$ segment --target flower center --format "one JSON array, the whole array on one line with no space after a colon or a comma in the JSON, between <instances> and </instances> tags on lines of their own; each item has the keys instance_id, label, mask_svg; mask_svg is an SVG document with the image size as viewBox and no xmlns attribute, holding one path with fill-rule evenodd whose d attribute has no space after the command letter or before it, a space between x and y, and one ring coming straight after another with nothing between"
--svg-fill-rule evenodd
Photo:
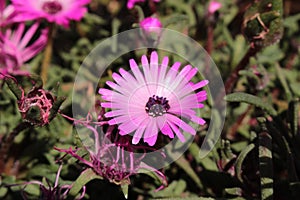
<instances>
[{"instance_id":1,"label":"flower center","mask_svg":"<svg viewBox=\"0 0 300 200\"><path fill-rule=\"evenodd\" d=\"M55 1L51 0L53 1L47 1L42 5L42 9L46 12L50 14L55 14L62 10L62 6L59 2Z\"/></svg>"},{"instance_id":2,"label":"flower center","mask_svg":"<svg viewBox=\"0 0 300 200\"><path fill-rule=\"evenodd\" d=\"M154 95L151 97L149 97L149 99L147 103L146 104L145 109L149 116L150 116L154 117L161 116L167 112L170 108L170 106L167 99L163 97L159 97Z\"/></svg>"}]
</instances>

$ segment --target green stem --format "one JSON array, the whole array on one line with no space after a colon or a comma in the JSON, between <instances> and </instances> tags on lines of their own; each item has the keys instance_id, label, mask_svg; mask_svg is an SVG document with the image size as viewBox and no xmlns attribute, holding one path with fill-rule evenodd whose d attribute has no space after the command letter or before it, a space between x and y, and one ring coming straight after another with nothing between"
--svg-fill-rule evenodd
<instances>
[{"instance_id":1,"label":"green stem","mask_svg":"<svg viewBox=\"0 0 300 200\"><path fill-rule=\"evenodd\" d=\"M51 61L53 49L53 39L54 25L52 22L49 26L48 38L44 53L44 57L42 62L41 71L41 77L44 83L46 83L47 82L49 67Z\"/></svg>"}]
</instances>

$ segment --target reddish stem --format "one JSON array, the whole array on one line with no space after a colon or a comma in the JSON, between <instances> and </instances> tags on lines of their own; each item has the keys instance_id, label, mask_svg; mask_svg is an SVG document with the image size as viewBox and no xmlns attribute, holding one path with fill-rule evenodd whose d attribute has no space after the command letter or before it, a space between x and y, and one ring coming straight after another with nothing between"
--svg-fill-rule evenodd
<instances>
[{"instance_id":1,"label":"reddish stem","mask_svg":"<svg viewBox=\"0 0 300 200\"><path fill-rule=\"evenodd\" d=\"M238 74L241 70L245 69L249 62L251 57L255 56L257 52L262 48L257 46L251 45L244 57L242 59L236 67L235 69L227 79L225 83L225 88L226 94L231 93L238 80Z\"/></svg>"}]
</instances>

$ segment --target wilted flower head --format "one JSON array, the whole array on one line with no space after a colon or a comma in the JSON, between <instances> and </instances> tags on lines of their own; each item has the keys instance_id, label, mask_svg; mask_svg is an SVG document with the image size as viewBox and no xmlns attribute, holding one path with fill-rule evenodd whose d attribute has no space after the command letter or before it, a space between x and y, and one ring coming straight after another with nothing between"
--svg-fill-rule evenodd
<instances>
[{"instance_id":1,"label":"wilted flower head","mask_svg":"<svg viewBox=\"0 0 300 200\"><path fill-rule=\"evenodd\" d=\"M0 32L0 73L5 74L16 74L25 73L20 70L20 68L24 63L32 58L36 55L45 47L47 40L47 29L43 30L38 38L33 43L29 44L38 29L39 23L34 24L25 32L25 23L19 23L15 30L10 29L6 29L4 33Z\"/></svg>"},{"instance_id":2,"label":"wilted flower head","mask_svg":"<svg viewBox=\"0 0 300 200\"><path fill-rule=\"evenodd\" d=\"M222 4L219 2L215 0L214 0L210 1L210 2L208 6L208 11L211 15L212 14L214 13L222 7Z\"/></svg>"},{"instance_id":3,"label":"wilted flower head","mask_svg":"<svg viewBox=\"0 0 300 200\"><path fill-rule=\"evenodd\" d=\"M58 98L50 92L42 88L42 82L40 78L32 75L30 77L34 85L30 91L25 95L24 89L19 85L14 77L8 76L4 76L4 79L13 93L14 93L18 100L18 104L19 110L24 121L33 124L31 125L43 126L49 123L56 115L58 111L60 106L66 98L58 97Z\"/></svg>"},{"instance_id":4,"label":"wilted flower head","mask_svg":"<svg viewBox=\"0 0 300 200\"><path fill-rule=\"evenodd\" d=\"M154 169L142 162L144 156L143 152L138 158L135 154L138 150L145 152L151 148L140 146L132 145L130 141L130 137L126 136L122 136L113 134L114 126L109 126L103 133L101 126L85 122L84 123L80 122L84 126L91 130L94 136L94 144L91 148L87 147L89 154L89 160L87 160L77 154L76 150L72 150L72 148L66 150L57 148L54 148L59 151L64 152L76 158L93 170L96 174L100 176L117 185L130 184L130 176L137 174L140 169L144 169L154 171L162 180L163 185L167 184L164 174L158 170Z\"/></svg>"},{"instance_id":5,"label":"wilted flower head","mask_svg":"<svg viewBox=\"0 0 300 200\"><path fill-rule=\"evenodd\" d=\"M132 9L136 3L145 2L145 0L128 0L127 4L127 8L130 9ZM160 2L160 0L151 0L154 2Z\"/></svg>"},{"instance_id":6,"label":"wilted flower head","mask_svg":"<svg viewBox=\"0 0 300 200\"><path fill-rule=\"evenodd\" d=\"M206 79L195 84L190 81L197 74L197 68L193 68L191 65L187 65L180 71L179 69L181 64L178 62L174 63L170 69L168 69L168 57L164 57L160 66L158 63L158 55L155 51L151 53L150 63L145 55L142 56L142 72L136 63L132 58L130 61L130 66L132 73L128 72L121 68L120 74L113 73L112 77L115 82L107 81L106 84L114 90L101 88L99 92L107 102L101 103L101 107L113 109L106 113L104 117L111 118L108 122L111 125L118 124L119 134L124 135L133 133L132 144L138 144L141 138L152 147L156 142L159 132L174 139L174 132L177 137L184 143L185 139L180 129L194 135L196 134L196 130L182 119L183 118L201 125L205 124L205 121L197 115L194 109L203 107L202 102L207 99L207 94L205 90L193 93L209 83Z\"/></svg>"},{"instance_id":7,"label":"wilted flower head","mask_svg":"<svg viewBox=\"0 0 300 200\"><path fill-rule=\"evenodd\" d=\"M39 181L34 181L26 182L22 193L23 199L28 199L27 195L25 191L25 188L29 185L35 184L40 186L40 195L39 199L48 200L63 200L68 198L68 192L69 194L71 187L72 189L72 185L66 185L68 184L63 185L59 185L59 180L60 174L62 167L62 165L61 164L56 175L54 186L51 186L48 179L45 179L47 184L47 185ZM78 200L82 199L84 197L86 188L87 187L83 186L83 190L81 195L76 199Z\"/></svg>"},{"instance_id":8,"label":"wilted flower head","mask_svg":"<svg viewBox=\"0 0 300 200\"><path fill-rule=\"evenodd\" d=\"M12 2L18 15L16 17L16 21L32 20L41 19L45 19L49 21L63 26L68 27L70 20L75 20L77 21L81 19L88 10L84 6L91 2L88 0L12 0Z\"/></svg>"},{"instance_id":9,"label":"wilted flower head","mask_svg":"<svg viewBox=\"0 0 300 200\"><path fill-rule=\"evenodd\" d=\"M148 17L144 19L140 22L140 27L147 33L160 33L160 31L162 27L162 25L159 19L157 18L152 17Z\"/></svg>"}]
</instances>

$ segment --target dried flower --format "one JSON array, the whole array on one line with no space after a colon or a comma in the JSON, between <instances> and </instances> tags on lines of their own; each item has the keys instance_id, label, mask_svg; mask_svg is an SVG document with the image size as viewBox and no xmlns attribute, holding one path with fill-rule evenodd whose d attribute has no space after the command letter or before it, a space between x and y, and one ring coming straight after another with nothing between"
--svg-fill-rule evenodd
<instances>
[{"instance_id":1,"label":"dried flower","mask_svg":"<svg viewBox=\"0 0 300 200\"><path fill-rule=\"evenodd\" d=\"M67 28L70 20L74 20L79 21L83 17L87 10L84 6L91 2L88 0L12 0L12 2L18 15L16 17L16 21L32 20L41 19L46 19L47 21L61 25Z\"/></svg>"},{"instance_id":2,"label":"dried flower","mask_svg":"<svg viewBox=\"0 0 300 200\"><path fill-rule=\"evenodd\" d=\"M76 158L94 171L98 175L108 180L109 181L118 185L130 184L130 176L137 174L140 169L144 169L148 170L153 171L161 178L163 184L161 188L167 185L166 178L163 173L158 170L154 169L142 162L142 161L147 150L153 150L148 147L132 145L130 141L130 137L126 136L113 135L114 126L109 126L103 134L102 127L99 125L94 125L90 122L81 122L80 123L87 128L93 132L95 144L91 148L87 148L89 155L89 160L87 160L77 154L76 151L71 148L66 150L64 149L60 149L55 147L55 149L61 152L64 152ZM139 150L145 152L145 153L140 153L138 159L135 153Z\"/></svg>"},{"instance_id":3,"label":"dried flower","mask_svg":"<svg viewBox=\"0 0 300 200\"><path fill-rule=\"evenodd\" d=\"M22 74L27 73L19 69L24 63L32 58L36 55L45 47L47 40L47 29L42 30L40 36L32 44L28 45L31 41L37 30L39 26L39 22L34 24L25 32L25 23L19 23L15 30L10 29L6 29L4 33L0 32L0 73L4 74Z\"/></svg>"},{"instance_id":4,"label":"dried flower","mask_svg":"<svg viewBox=\"0 0 300 200\"><path fill-rule=\"evenodd\" d=\"M54 96L51 92L47 91L42 88L42 82L40 78L32 75L30 77L34 85L32 89L25 96L25 92L22 87L18 85L17 81L14 77L8 76L4 76L4 79L13 93L14 93L18 100L18 104L19 110L25 122L31 123L32 125L43 126L49 123L56 115L58 111L60 106L66 98Z\"/></svg>"},{"instance_id":5,"label":"dried flower","mask_svg":"<svg viewBox=\"0 0 300 200\"><path fill-rule=\"evenodd\" d=\"M158 64L158 56L156 52L151 52L150 65L145 55L141 58L143 74L134 60L130 59L130 65L132 74L121 68L120 75L114 72L112 76L115 82L107 81L106 84L116 91L102 88L98 91L107 102L101 104L102 107L113 109L104 116L111 119L107 122L111 125L118 124L119 134L124 135L134 133L132 143L137 144L143 136L145 142L152 146L156 143L157 137L159 132L174 139L174 132L180 140L184 143L185 139L180 130L181 129L193 135L196 135L196 130L180 118L188 119L202 126L206 122L196 114L195 108L201 108L204 106L201 102L207 99L207 95L206 91L194 92L209 83L206 79L195 84L189 81L194 77L197 72L197 68L187 65L179 72L180 62L174 63L172 67L168 70L168 57L164 57L161 65Z\"/></svg>"},{"instance_id":6,"label":"dried flower","mask_svg":"<svg viewBox=\"0 0 300 200\"><path fill-rule=\"evenodd\" d=\"M143 19L140 23L140 27L147 33L158 33L156 34L160 33L160 31L162 27L162 25L158 18L150 17Z\"/></svg>"}]
</instances>

